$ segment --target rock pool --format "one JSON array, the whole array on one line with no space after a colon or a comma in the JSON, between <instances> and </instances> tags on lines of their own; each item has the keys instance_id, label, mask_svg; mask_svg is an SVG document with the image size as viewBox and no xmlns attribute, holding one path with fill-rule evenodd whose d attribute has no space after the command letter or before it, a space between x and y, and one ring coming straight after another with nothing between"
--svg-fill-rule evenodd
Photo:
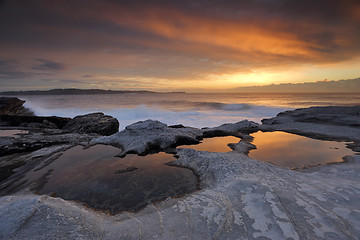
<instances>
[{"instance_id":1,"label":"rock pool","mask_svg":"<svg viewBox=\"0 0 360 240\"><path fill-rule=\"evenodd\" d=\"M175 160L173 155L162 152L143 156L139 156L135 154L127 154L124 158L116 157L121 151L119 148L105 145L96 145L86 149L81 146L77 146L63 152L62 155L50 162L44 164L27 173L24 179L32 183L31 189L36 192L60 197L66 200L73 200L82 202L93 208L109 211L111 213L115 213L126 210L130 211L134 211L138 210L152 202L159 201L169 197L177 197L197 190L198 186L198 180L195 174L191 170L183 168L167 166L165 163Z\"/></svg>"},{"instance_id":2,"label":"rock pool","mask_svg":"<svg viewBox=\"0 0 360 240\"><path fill-rule=\"evenodd\" d=\"M337 162L342 162L345 155L354 155L354 152L346 147L344 142L329 141L317 140L289 133L276 131L277 132L263 132L259 131L250 135L254 137L254 138L252 143L258 148L249 152L249 157L260 161L269 162L279 166L293 168L300 168L306 166L312 166Z\"/></svg>"}]
</instances>

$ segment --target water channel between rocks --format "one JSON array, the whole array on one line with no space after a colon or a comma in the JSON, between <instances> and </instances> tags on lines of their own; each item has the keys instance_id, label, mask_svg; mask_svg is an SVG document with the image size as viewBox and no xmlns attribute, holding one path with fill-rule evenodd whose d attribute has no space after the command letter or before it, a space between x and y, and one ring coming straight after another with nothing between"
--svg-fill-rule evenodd
<instances>
[{"instance_id":1,"label":"water channel between rocks","mask_svg":"<svg viewBox=\"0 0 360 240\"><path fill-rule=\"evenodd\" d=\"M227 145L230 143L237 143L241 140L239 138L232 136L222 136L224 137L220 137L204 138L201 142L201 143L194 145L184 145L177 147L180 148L190 148L198 151L219 152L228 152L233 150Z\"/></svg>"},{"instance_id":2,"label":"water channel between rocks","mask_svg":"<svg viewBox=\"0 0 360 240\"><path fill-rule=\"evenodd\" d=\"M171 196L181 196L185 194L190 193L198 189L198 180L194 173L188 169L164 165L164 163L176 160L173 156L162 152L143 156L139 156L135 154L128 154L124 158L114 157L122 151L112 146L102 145L96 145L86 149L80 146L74 147L66 151L58 158L50 164L36 171L36 169L28 173L25 177L26 180L35 183L33 190L42 194L52 194L67 200L74 200L82 202L96 209L106 210L115 213L126 210L129 211L137 211L151 202L159 201Z\"/></svg>"},{"instance_id":3,"label":"water channel between rocks","mask_svg":"<svg viewBox=\"0 0 360 240\"><path fill-rule=\"evenodd\" d=\"M13 130L0 130L0 137L10 137L19 138L21 134L27 134L30 132L25 130L19 130L15 129Z\"/></svg>"},{"instance_id":4,"label":"water channel between rocks","mask_svg":"<svg viewBox=\"0 0 360 240\"><path fill-rule=\"evenodd\" d=\"M251 134L254 138L253 143L258 148L250 151L249 156L253 159L265 162L269 162L282 167L293 168L300 168L308 165L312 166L337 162L342 162L345 155L354 155L354 152L346 147L344 142L326 141L313 139L293 134L282 132L258 132ZM198 145L193 145L179 146L179 148L191 148L198 151L219 152L228 152L232 150L227 145L230 143L237 143L241 139L231 136L224 137L204 138Z\"/></svg>"}]
</instances>

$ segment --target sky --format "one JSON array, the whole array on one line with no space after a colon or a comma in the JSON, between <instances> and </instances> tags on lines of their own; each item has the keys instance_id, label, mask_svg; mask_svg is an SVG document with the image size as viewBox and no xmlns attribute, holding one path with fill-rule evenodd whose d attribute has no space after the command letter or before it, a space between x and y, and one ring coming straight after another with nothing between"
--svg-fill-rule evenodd
<instances>
[{"instance_id":1,"label":"sky","mask_svg":"<svg viewBox=\"0 0 360 240\"><path fill-rule=\"evenodd\" d=\"M213 91L250 86L259 86L271 84L308 82L357 78L360 74L360 1L356 0L205 0L178 1L172 0L42 0L0 0L0 90L30 90L60 88L94 88L122 90L181 91Z\"/></svg>"}]
</instances>

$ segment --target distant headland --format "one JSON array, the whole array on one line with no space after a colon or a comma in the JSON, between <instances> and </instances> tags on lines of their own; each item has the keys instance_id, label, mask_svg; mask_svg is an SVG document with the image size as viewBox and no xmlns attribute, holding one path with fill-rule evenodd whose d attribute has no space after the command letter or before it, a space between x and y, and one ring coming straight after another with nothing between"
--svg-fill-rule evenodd
<instances>
[{"instance_id":1,"label":"distant headland","mask_svg":"<svg viewBox=\"0 0 360 240\"><path fill-rule=\"evenodd\" d=\"M73 95L90 94L94 95L95 94L123 94L127 93L154 94L160 94L161 92L148 91L144 90L137 91L123 90L114 90L92 89L81 89L71 88L67 88L65 89L61 89L39 90L17 91L12 91L0 92L0 95ZM170 93L186 93L184 92L167 92Z\"/></svg>"}]
</instances>

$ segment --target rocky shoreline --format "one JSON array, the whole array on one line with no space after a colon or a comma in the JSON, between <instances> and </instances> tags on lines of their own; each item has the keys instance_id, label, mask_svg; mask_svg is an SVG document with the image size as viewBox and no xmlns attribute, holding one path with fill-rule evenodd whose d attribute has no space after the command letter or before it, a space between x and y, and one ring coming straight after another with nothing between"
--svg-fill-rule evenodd
<instances>
[{"instance_id":1,"label":"rocky shoreline","mask_svg":"<svg viewBox=\"0 0 360 240\"><path fill-rule=\"evenodd\" d=\"M310 108L284 112L273 118L264 120L259 124L245 120L234 124L225 124L218 127L198 129L180 125L170 126L157 121L149 120L135 123L118 132L115 120L100 113L86 115L64 120L65 124L60 126L52 119L30 116L34 119L22 126L23 120L16 126L1 119L1 129L26 129L30 132L19 137L0 137L0 169L11 169L12 173L0 183L0 239L214 239L360 239L360 209L358 203L360 199L360 155L349 156L346 163L321 166L301 171L293 171L251 159L246 153L255 146L251 144L249 134L258 131L284 131L318 139L338 141L352 141L348 145L355 153L360 151L360 106L354 107L332 107ZM177 159L169 165L191 169L200 179L200 190L178 198L168 198L164 201L150 203L142 210L135 212L123 212L113 215L91 209L79 203L45 195L37 195L28 190L21 180L29 169L43 166L54 160L63 151L77 145L88 147L99 144L106 144L119 148L119 157L131 153L145 155L152 152L165 151L176 155ZM233 150L226 153L210 152L175 147L180 145L198 143L203 137L235 136L240 138L240 142L229 144ZM18 117L18 111L0 113L11 118ZM123 171L130 171L135 169L129 168Z\"/></svg>"}]
</instances>

